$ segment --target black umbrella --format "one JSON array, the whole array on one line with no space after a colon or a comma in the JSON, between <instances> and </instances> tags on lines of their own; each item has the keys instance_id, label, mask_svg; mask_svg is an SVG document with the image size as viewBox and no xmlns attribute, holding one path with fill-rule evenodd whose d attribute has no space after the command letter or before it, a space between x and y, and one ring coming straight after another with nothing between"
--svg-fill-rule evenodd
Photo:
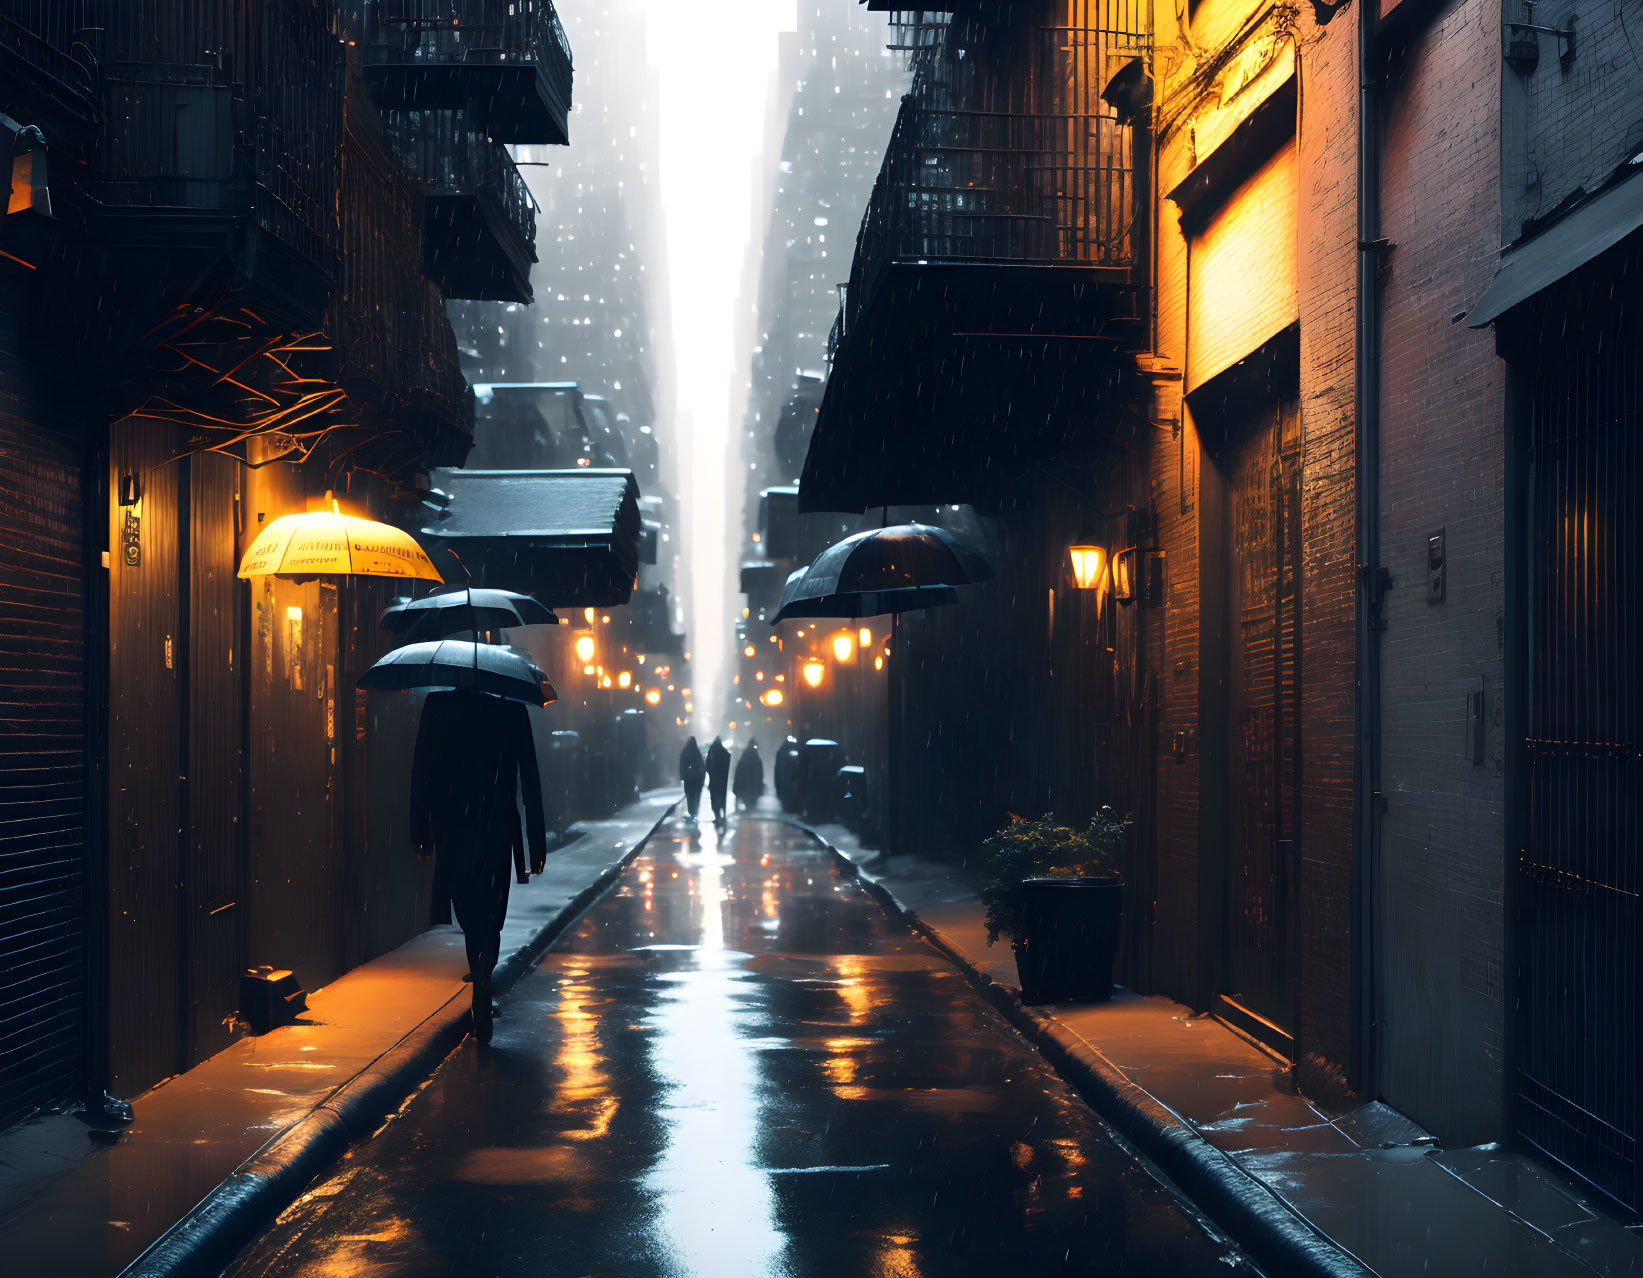
<instances>
[{"instance_id":1,"label":"black umbrella","mask_svg":"<svg viewBox=\"0 0 1643 1278\"><path fill-rule=\"evenodd\" d=\"M454 639L415 643L393 650L374 664L358 681L361 688L389 691L448 689L476 691L543 707L558 698L545 673L521 652L505 646Z\"/></svg>"},{"instance_id":2,"label":"black umbrella","mask_svg":"<svg viewBox=\"0 0 1643 1278\"><path fill-rule=\"evenodd\" d=\"M957 591L949 586L876 592L834 594L816 597L801 595L809 569L798 569L788 576L779 607L771 621L772 626L783 620L837 618L857 619L954 604L958 599Z\"/></svg>"},{"instance_id":3,"label":"black umbrella","mask_svg":"<svg viewBox=\"0 0 1643 1278\"><path fill-rule=\"evenodd\" d=\"M774 621L812 617L857 617L901 612L956 603L956 587L983 581L992 575L985 558L960 537L939 526L911 523L857 532L823 551L808 568L789 578Z\"/></svg>"},{"instance_id":4,"label":"black umbrella","mask_svg":"<svg viewBox=\"0 0 1643 1278\"><path fill-rule=\"evenodd\" d=\"M406 635L413 639L432 639L464 633L473 634L535 624L559 624L559 618L549 609L531 596L511 591L491 588L462 588L415 599L401 599L382 613L378 623L392 633Z\"/></svg>"}]
</instances>

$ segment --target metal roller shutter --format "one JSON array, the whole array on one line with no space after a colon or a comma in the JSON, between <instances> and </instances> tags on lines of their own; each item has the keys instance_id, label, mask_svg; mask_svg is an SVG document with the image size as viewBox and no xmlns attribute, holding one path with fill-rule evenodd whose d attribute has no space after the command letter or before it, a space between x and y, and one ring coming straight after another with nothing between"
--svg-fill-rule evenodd
<instances>
[{"instance_id":1,"label":"metal roller shutter","mask_svg":"<svg viewBox=\"0 0 1643 1278\"><path fill-rule=\"evenodd\" d=\"M16 372L22 366L9 332L0 332L0 540L0 927L0 1128L73 1093L81 1076L84 999L84 617L82 472L80 443L24 415Z\"/></svg>"}]
</instances>

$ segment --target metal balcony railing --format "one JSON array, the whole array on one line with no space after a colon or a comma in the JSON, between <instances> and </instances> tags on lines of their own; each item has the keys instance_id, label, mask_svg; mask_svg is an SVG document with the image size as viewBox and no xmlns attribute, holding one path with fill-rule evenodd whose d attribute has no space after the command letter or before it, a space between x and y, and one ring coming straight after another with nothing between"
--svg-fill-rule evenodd
<instances>
[{"instance_id":1,"label":"metal balcony railing","mask_svg":"<svg viewBox=\"0 0 1643 1278\"><path fill-rule=\"evenodd\" d=\"M1099 98L1101 76L1114 57L1147 47L1145 9L1135 0L1092 0L1077 7L1084 19L1074 26L1032 19L1066 13L1063 5L1029 4L951 22L917 54L917 75L901 109L860 229L840 332L847 335L872 299L883 273L894 264L1022 265L1127 270L1135 266L1135 190L1132 133Z\"/></svg>"},{"instance_id":2,"label":"metal balcony railing","mask_svg":"<svg viewBox=\"0 0 1643 1278\"><path fill-rule=\"evenodd\" d=\"M337 171L331 151L336 144L334 113L314 109L297 139L275 119L255 116L244 128L233 87L220 83L214 66L114 64L104 81L109 124L98 166L97 199L108 208L207 211L250 215L256 225L326 272L334 272L337 253L336 215L315 177Z\"/></svg>"},{"instance_id":3,"label":"metal balcony railing","mask_svg":"<svg viewBox=\"0 0 1643 1278\"><path fill-rule=\"evenodd\" d=\"M890 40L887 44L888 50L904 53L907 67L916 67L921 56L939 48L951 17L950 9L902 9L889 11Z\"/></svg>"},{"instance_id":4,"label":"metal balcony railing","mask_svg":"<svg viewBox=\"0 0 1643 1278\"><path fill-rule=\"evenodd\" d=\"M490 196L499 203L511 228L525 246L535 246L535 214L540 211L522 175L502 144L492 142L474 130L463 112L389 112L384 128L397 161L425 184L431 196L468 195Z\"/></svg>"},{"instance_id":5,"label":"metal balcony railing","mask_svg":"<svg viewBox=\"0 0 1643 1278\"><path fill-rule=\"evenodd\" d=\"M551 0L363 0L361 15L366 62L425 62L431 65L529 63L557 53L569 65L572 61L571 47Z\"/></svg>"}]
</instances>

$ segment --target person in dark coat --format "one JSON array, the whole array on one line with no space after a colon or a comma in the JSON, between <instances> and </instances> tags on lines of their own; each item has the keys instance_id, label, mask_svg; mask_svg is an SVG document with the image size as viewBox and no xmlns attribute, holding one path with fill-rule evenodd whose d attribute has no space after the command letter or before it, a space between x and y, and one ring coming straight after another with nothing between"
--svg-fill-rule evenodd
<instances>
[{"instance_id":1,"label":"person in dark coat","mask_svg":"<svg viewBox=\"0 0 1643 1278\"><path fill-rule=\"evenodd\" d=\"M751 740L737 761L733 781L733 792L744 809L752 809L764 793L764 769L756 740Z\"/></svg>"},{"instance_id":2,"label":"person in dark coat","mask_svg":"<svg viewBox=\"0 0 1643 1278\"><path fill-rule=\"evenodd\" d=\"M706 773L702 753L693 735L687 741L680 755L680 773L685 793L688 815L693 821L697 817L702 789Z\"/></svg>"},{"instance_id":3,"label":"person in dark coat","mask_svg":"<svg viewBox=\"0 0 1643 1278\"><path fill-rule=\"evenodd\" d=\"M730 768L730 752L716 736L706 754L706 769L715 824L724 824L726 813Z\"/></svg>"},{"instance_id":4,"label":"person in dark coat","mask_svg":"<svg viewBox=\"0 0 1643 1278\"><path fill-rule=\"evenodd\" d=\"M796 766L799 749L797 739L789 735L779 749L774 764L774 785L777 799L785 810L794 811L799 805L795 800Z\"/></svg>"},{"instance_id":5,"label":"person in dark coat","mask_svg":"<svg viewBox=\"0 0 1643 1278\"><path fill-rule=\"evenodd\" d=\"M510 888L510 870L524 883L530 872L541 873L547 853L546 828L540 780L529 716L525 704L473 691L432 692L424 701L414 754L411 783L411 833L419 857L435 857L431 923L450 923L452 912L463 931L472 985L473 1030L478 1041L489 1042L492 1030L491 985ZM521 800L525 809L522 829L519 812Z\"/></svg>"}]
</instances>

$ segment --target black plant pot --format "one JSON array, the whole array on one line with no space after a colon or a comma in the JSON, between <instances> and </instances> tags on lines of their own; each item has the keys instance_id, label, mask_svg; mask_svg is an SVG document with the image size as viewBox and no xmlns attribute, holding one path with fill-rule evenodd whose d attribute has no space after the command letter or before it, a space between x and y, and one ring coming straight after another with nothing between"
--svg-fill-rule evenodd
<instances>
[{"instance_id":1,"label":"black plant pot","mask_svg":"<svg viewBox=\"0 0 1643 1278\"><path fill-rule=\"evenodd\" d=\"M1111 998L1114 959L1119 941L1123 893L1122 882L1111 878L1082 877L1029 879L1023 882L1022 931L1014 946L1023 1003L1031 1004L1073 1001L1099 1001Z\"/></svg>"}]
</instances>

